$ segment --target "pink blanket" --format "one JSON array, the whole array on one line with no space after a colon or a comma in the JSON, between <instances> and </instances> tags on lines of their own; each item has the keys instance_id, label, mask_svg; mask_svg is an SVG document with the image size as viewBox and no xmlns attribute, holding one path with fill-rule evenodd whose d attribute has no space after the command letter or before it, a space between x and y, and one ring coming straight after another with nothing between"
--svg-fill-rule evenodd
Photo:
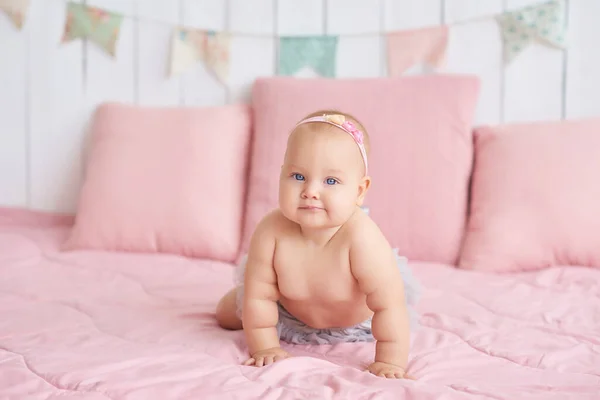
<instances>
[{"instance_id":1,"label":"pink blanket","mask_svg":"<svg viewBox=\"0 0 600 400\"><path fill-rule=\"evenodd\" d=\"M348 344L333 346L286 346L295 357L265 368L239 366L246 356L242 333L220 330L214 319L214 307L220 296L231 287L233 267L217 262L195 261L173 256L92 252L80 253L60 253L57 249L69 229L70 220L5 210L0 213L0 399L146 399L429 399L600 399L600 271L575 267L557 268L531 273L497 276L460 271L444 265L412 264L425 289L420 306L422 329L413 337L410 371L418 380L385 380L361 371L373 357L373 344Z\"/></svg>"}]
</instances>

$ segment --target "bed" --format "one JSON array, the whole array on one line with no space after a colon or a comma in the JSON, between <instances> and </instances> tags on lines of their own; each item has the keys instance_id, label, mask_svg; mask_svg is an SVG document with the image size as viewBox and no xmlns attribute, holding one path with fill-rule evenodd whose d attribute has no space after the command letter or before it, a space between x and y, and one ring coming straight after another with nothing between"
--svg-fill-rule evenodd
<instances>
[{"instance_id":1,"label":"bed","mask_svg":"<svg viewBox=\"0 0 600 400\"><path fill-rule=\"evenodd\" d=\"M421 328L414 334L409 369L416 380L385 380L363 371L373 356L373 344L346 344L330 346L285 346L295 357L264 368L240 366L246 355L242 333L223 330L216 325L214 312L217 301L232 285L233 265L166 254L143 254L97 251L64 252L59 250L73 223L72 218L7 208L0 212L0 399L61 399L120 400L153 399L393 399L600 399L600 271L584 267L552 268L539 271L497 275L457 269L444 264L416 263L411 266L425 289L419 306Z\"/></svg>"},{"instance_id":2,"label":"bed","mask_svg":"<svg viewBox=\"0 0 600 400\"><path fill-rule=\"evenodd\" d=\"M147 107L119 104L99 105L90 126L90 143L76 209L70 217L22 209L0 209L0 399L52 400L323 399L578 399L600 399L600 213L600 157L600 120L526 123L473 127L479 85L476 77L431 75L398 79L325 79L263 78L254 83L251 103L210 107ZM374 356L374 344L340 344L332 346L285 346L294 357L263 368L241 366L248 356L242 331L223 331L214 320L217 301L232 287L236 261L247 251L253 230L264 214L278 205L279 172L289 129L305 113L334 106L358 116L372 134L369 168L374 179L364 205L392 246L405 256L423 288L418 307L420 329L412 335L409 372L416 380L384 380L364 371Z\"/></svg>"}]
</instances>

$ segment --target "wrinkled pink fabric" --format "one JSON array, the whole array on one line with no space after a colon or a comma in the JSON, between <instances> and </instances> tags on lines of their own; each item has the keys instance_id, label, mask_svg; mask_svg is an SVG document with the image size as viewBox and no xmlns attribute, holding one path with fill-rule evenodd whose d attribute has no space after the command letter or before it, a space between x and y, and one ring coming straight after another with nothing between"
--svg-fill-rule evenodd
<instances>
[{"instance_id":1,"label":"wrinkled pink fabric","mask_svg":"<svg viewBox=\"0 0 600 400\"><path fill-rule=\"evenodd\" d=\"M25 212L0 210L0 399L162 400L167 399L405 399L597 399L600 392L600 270L574 267L493 276L437 264L421 264L414 269L425 289L419 308L422 328L414 337L409 370L418 380L386 380L361 371L373 358L373 344L348 344L332 346L285 346L295 357L265 368L243 367L246 351L242 333L220 330L214 319L214 308L221 295L231 287L233 268L220 262L192 260L173 255L94 252L61 253L57 250L71 226L71 219L40 216Z\"/></svg>"}]
</instances>

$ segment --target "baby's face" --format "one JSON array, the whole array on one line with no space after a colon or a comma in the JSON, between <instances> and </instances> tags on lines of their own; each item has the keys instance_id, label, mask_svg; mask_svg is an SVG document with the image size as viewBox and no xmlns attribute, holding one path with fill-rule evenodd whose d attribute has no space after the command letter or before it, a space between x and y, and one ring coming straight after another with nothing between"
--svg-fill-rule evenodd
<instances>
[{"instance_id":1,"label":"baby's face","mask_svg":"<svg viewBox=\"0 0 600 400\"><path fill-rule=\"evenodd\" d=\"M307 228L327 228L340 226L348 220L360 202L360 194L365 192L364 175L364 165L357 145L349 135L338 128L320 123L310 123L297 128L290 136L280 178L279 195L280 209L287 218Z\"/></svg>"}]
</instances>

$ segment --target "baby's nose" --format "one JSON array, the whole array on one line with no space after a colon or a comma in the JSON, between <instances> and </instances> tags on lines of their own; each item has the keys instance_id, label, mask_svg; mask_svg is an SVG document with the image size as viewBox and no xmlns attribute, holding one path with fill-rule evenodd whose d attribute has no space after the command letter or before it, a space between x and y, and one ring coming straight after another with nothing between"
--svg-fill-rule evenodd
<instances>
[{"instance_id":1,"label":"baby's nose","mask_svg":"<svg viewBox=\"0 0 600 400\"><path fill-rule=\"evenodd\" d=\"M306 184L302 194L303 198L317 199L319 198L319 194L318 189L314 186L316 185Z\"/></svg>"}]
</instances>

